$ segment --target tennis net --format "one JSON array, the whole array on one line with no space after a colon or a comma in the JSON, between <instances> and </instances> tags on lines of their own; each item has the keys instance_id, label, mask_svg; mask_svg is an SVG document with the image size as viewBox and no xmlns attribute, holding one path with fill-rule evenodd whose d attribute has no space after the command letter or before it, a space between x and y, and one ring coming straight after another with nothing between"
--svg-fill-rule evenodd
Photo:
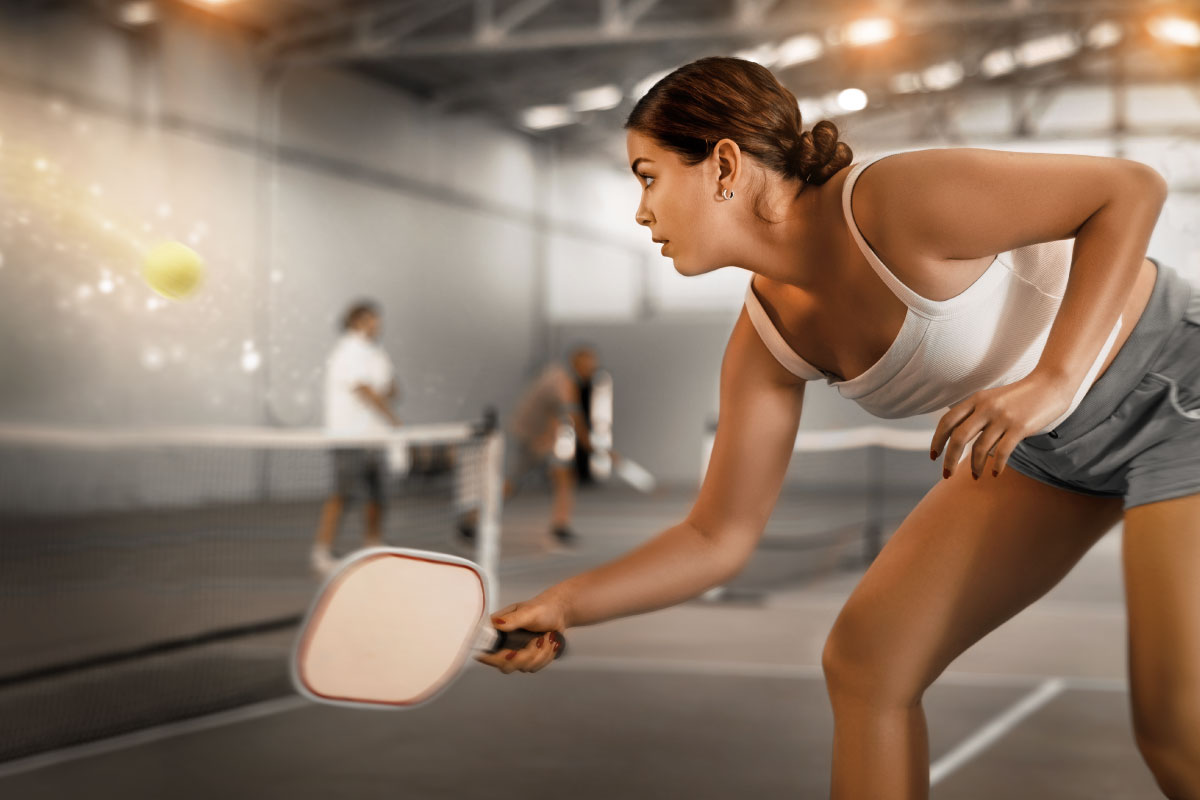
<instances>
[{"instance_id":1,"label":"tennis net","mask_svg":"<svg viewBox=\"0 0 1200 800\"><path fill-rule=\"evenodd\" d=\"M747 568L727 586L717 587L705 595L708 600L760 599L768 593L822 580L838 572L862 570L874 560L896 527L937 480L941 466L927 457L934 431L873 425L854 428L798 432L782 491L755 554ZM701 483L706 474L715 439L715 425L710 427L701 444Z\"/></svg>"},{"instance_id":2,"label":"tennis net","mask_svg":"<svg viewBox=\"0 0 1200 800\"><path fill-rule=\"evenodd\" d=\"M106 430L0 425L0 719L0 761L291 693L286 664L294 629L321 580L309 560L318 524L331 494L346 500L334 552L342 555L363 545L368 503L374 490L383 497L382 534L385 544L449 552L476 560L496 586L503 455L503 437L481 422L404 427L385 437L334 437L319 431L240 428ZM468 538L457 530L469 520L474 534Z\"/></svg>"}]
</instances>

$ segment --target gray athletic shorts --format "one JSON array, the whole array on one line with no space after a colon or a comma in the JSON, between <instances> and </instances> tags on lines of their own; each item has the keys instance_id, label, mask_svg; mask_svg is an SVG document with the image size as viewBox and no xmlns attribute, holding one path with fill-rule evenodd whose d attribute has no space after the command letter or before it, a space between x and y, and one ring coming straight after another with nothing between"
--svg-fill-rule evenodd
<instances>
[{"instance_id":1,"label":"gray athletic shorts","mask_svg":"<svg viewBox=\"0 0 1200 800\"><path fill-rule=\"evenodd\" d=\"M1012 453L1008 464L1019 472L1047 484L1085 495L1124 498L1124 508L1200 493L1200 287L1193 286L1171 269L1152 259L1158 268L1152 295L1140 320L1107 370L1089 390L1073 413L1054 430L1024 439Z\"/></svg>"},{"instance_id":2,"label":"gray athletic shorts","mask_svg":"<svg viewBox=\"0 0 1200 800\"><path fill-rule=\"evenodd\" d=\"M338 448L333 451L333 457L335 476L335 493L345 501L354 502L365 498L375 505L383 505L384 498L383 485L384 466L383 461L384 456L381 450L359 448Z\"/></svg>"}]
</instances>

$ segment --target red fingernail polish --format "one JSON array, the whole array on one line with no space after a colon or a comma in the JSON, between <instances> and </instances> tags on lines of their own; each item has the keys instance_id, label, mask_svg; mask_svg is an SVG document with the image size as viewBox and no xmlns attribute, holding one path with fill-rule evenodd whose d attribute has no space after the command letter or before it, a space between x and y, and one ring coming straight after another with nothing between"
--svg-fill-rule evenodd
<instances>
[{"instance_id":1,"label":"red fingernail polish","mask_svg":"<svg viewBox=\"0 0 1200 800\"><path fill-rule=\"evenodd\" d=\"M516 655L516 651L510 651L506 657L506 660L512 660L515 655Z\"/></svg>"},{"instance_id":2,"label":"red fingernail polish","mask_svg":"<svg viewBox=\"0 0 1200 800\"><path fill-rule=\"evenodd\" d=\"M540 636L536 641L536 647L541 648L543 644L543 640Z\"/></svg>"},{"instance_id":3,"label":"red fingernail polish","mask_svg":"<svg viewBox=\"0 0 1200 800\"><path fill-rule=\"evenodd\" d=\"M506 620L499 618L495 618L493 623L500 624L505 624Z\"/></svg>"},{"instance_id":4,"label":"red fingernail polish","mask_svg":"<svg viewBox=\"0 0 1200 800\"><path fill-rule=\"evenodd\" d=\"M994 470L992 471L993 477L998 477L998 473L999 474L997 470Z\"/></svg>"},{"instance_id":5,"label":"red fingernail polish","mask_svg":"<svg viewBox=\"0 0 1200 800\"><path fill-rule=\"evenodd\" d=\"M561 642L556 640L554 644L554 650L557 652L561 647Z\"/></svg>"},{"instance_id":6,"label":"red fingernail polish","mask_svg":"<svg viewBox=\"0 0 1200 800\"><path fill-rule=\"evenodd\" d=\"M979 478L979 476L976 472L972 471L972 475L973 479L977 481Z\"/></svg>"},{"instance_id":7,"label":"red fingernail polish","mask_svg":"<svg viewBox=\"0 0 1200 800\"><path fill-rule=\"evenodd\" d=\"M943 478L949 478L951 473L950 473L949 469L944 469L943 472Z\"/></svg>"},{"instance_id":8,"label":"red fingernail polish","mask_svg":"<svg viewBox=\"0 0 1200 800\"><path fill-rule=\"evenodd\" d=\"M930 452L930 458L932 459L936 459L936 455L937 455L936 451L932 450Z\"/></svg>"}]
</instances>

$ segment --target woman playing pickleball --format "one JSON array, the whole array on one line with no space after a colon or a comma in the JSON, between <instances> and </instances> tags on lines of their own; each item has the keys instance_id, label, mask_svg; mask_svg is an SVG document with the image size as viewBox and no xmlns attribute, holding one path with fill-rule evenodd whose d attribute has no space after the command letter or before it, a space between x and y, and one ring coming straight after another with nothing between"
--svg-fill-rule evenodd
<instances>
[{"instance_id":1,"label":"woman playing pickleball","mask_svg":"<svg viewBox=\"0 0 1200 800\"><path fill-rule=\"evenodd\" d=\"M1131 696L1137 745L1165 795L1200 798L1200 469L1200 291L1145 253L1167 193L1163 178L1144 164L1113 158L952 149L907 152L853 164L851 151L828 120L804 131L796 100L764 67L734 58L708 58L686 65L660 81L637 104L626 123L629 163L643 189L636 217L684 276L737 264L753 273L721 367L719 424L708 473L687 519L626 555L495 614L501 629L561 630L678 604L732 578L752 555L785 478L808 381L823 380L876 416L893 419L942 410L929 455L942 458L944 477L903 521L847 600L826 641L822 660L835 720L831 789L834 798L922 798L928 795L929 749L921 696L960 653L1052 588L1099 538L1122 520ZM536 671L551 662L550 644L483 658L504 671Z\"/></svg>"}]
</instances>

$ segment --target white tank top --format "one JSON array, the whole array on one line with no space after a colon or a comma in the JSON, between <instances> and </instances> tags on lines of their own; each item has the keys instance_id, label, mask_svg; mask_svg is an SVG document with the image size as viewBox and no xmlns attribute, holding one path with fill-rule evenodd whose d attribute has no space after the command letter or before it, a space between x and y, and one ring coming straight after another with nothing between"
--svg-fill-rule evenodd
<instances>
[{"instance_id":1,"label":"white tank top","mask_svg":"<svg viewBox=\"0 0 1200 800\"><path fill-rule=\"evenodd\" d=\"M785 368L806 381L822 379L876 417L901 418L932 412L954 405L979 390L1010 384L1027 376L1038 363L1065 291L1072 256L1073 238L1030 245L999 254L985 272L961 294L944 301L927 300L907 287L886 267L866 242L853 218L851 207L852 188L862 171L881 156L852 167L845 181L842 198L844 215L853 238L882 281L908 306L900 333L882 357L860 375L846 381L810 365L787 344L765 312L750 282L744 299L747 312L762 341ZM1068 410L1037 433L1049 432L1074 411L1094 381L1122 326L1120 317L1074 395Z\"/></svg>"}]
</instances>

